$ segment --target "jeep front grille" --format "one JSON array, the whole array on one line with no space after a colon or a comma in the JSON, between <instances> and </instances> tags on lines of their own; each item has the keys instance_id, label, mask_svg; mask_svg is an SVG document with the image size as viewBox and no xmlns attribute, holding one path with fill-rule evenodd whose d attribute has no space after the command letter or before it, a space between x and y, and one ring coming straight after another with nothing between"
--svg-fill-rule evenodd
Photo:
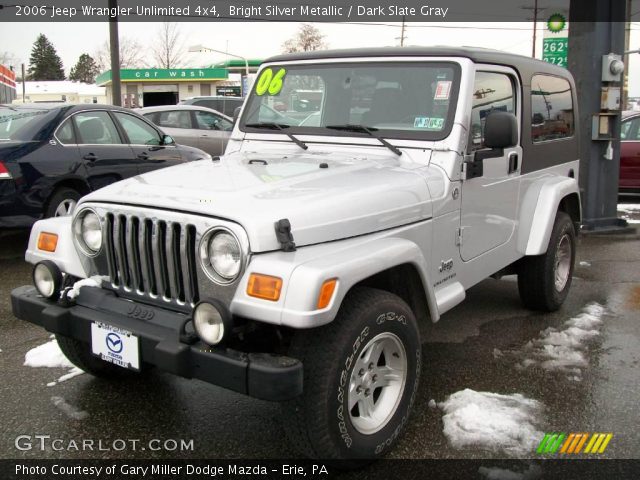
<instances>
[{"instance_id":1,"label":"jeep front grille","mask_svg":"<svg viewBox=\"0 0 640 480\"><path fill-rule=\"evenodd\" d=\"M138 215L116 213L107 213L105 229L107 259L110 279L114 289L182 305L195 305L199 298L196 264L196 241L197 233L195 225L142 217Z\"/></svg>"}]
</instances>

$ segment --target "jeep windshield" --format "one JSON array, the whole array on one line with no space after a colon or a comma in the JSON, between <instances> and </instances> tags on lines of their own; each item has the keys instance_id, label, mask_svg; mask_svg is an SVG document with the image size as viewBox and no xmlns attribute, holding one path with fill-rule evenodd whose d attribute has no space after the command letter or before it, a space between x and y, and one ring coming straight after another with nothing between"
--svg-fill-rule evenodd
<instances>
[{"instance_id":1,"label":"jeep windshield","mask_svg":"<svg viewBox=\"0 0 640 480\"><path fill-rule=\"evenodd\" d=\"M369 136L364 128L375 131L377 137L423 140L442 140L449 134L453 120L459 85L460 67L452 62L389 62L334 63L330 64L270 65L261 71L255 82L240 122L240 130L247 132L265 132L256 126L262 124L278 124L290 134L340 136ZM335 128L342 126L358 126L358 128Z\"/></svg>"}]
</instances>

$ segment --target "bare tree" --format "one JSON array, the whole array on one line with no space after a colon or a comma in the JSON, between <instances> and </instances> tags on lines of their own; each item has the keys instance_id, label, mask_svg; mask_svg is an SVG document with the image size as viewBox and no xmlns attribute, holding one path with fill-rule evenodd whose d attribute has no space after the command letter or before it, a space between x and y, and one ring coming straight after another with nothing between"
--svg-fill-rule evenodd
<instances>
[{"instance_id":1,"label":"bare tree","mask_svg":"<svg viewBox=\"0 0 640 480\"><path fill-rule=\"evenodd\" d=\"M147 64L144 59L146 56L146 50L137 40L127 37L121 37L119 42L120 58L120 68L145 68ZM109 41L105 41L94 57L97 64L101 72L111 69L110 48Z\"/></svg>"},{"instance_id":2,"label":"bare tree","mask_svg":"<svg viewBox=\"0 0 640 480\"><path fill-rule=\"evenodd\" d=\"M310 24L302 24L295 35L283 44L283 49L285 53L290 53L304 51L322 50L327 48L323 35L318 28Z\"/></svg>"},{"instance_id":3,"label":"bare tree","mask_svg":"<svg viewBox=\"0 0 640 480\"><path fill-rule=\"evenodd\" d=\"M7 51L0 51L0 64L10 66L17 66L19 62L19 61L18 57L11 52Z\"/></svg>"},{"instance_id":4,"label":"bare tree","mask_svg":"<svg viewBox=\"0 0 640 480\"><path fill-rule=\"evenodd\" d=\"M163 22L158 31L158 37L154 47L152 49L155 62L158 67L168 69L178 67L183 53L182 35L178 24L173 22Z\"/></svg>"}]
</instances>

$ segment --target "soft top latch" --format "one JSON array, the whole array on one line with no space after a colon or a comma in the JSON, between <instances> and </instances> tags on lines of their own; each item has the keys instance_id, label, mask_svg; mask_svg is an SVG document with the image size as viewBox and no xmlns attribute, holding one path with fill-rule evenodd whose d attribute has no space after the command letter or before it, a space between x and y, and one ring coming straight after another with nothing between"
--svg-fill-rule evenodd
<instances>
[{"instance_id":1,"label":"soft top latch","mask_svg":"<svg viewBox=\"0 0 640 480\"><path fill-rule=\"evenodd\" d=\"M283 251L287 252L291 252L296 251L296 248L293 236L291 232L291 225L289 219L279 219L275 224L275 231L278 242L281 244Z\"/></svg>"}]
</instances>

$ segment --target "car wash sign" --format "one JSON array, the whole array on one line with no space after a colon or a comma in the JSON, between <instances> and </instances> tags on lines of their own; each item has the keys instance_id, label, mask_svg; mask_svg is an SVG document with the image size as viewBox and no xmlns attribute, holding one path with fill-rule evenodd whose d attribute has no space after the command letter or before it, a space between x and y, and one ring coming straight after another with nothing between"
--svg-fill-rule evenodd
<instances>
[{"instance_id":1,"label":"car wash sign","mask_svg":"<svg viewBox=\"0 0 640 480\"><path fill-rule=\"evenodd\" d=\"M550 16L547 22L543 40L542 60L549 63L567 68L568 46L568 23L564 15L559 12Z\"/></svg>"},{"instance_id":2,"label":"car wash sign","mask_svg":"<svg viewBox=\"0 0 640 480\"><path fill-rule=\"evenodd\" d=\"M228 79L228 70L225 68L190 68L162 69L151 68L147 69L121 69L120 73L122 82L148 82L159 81L166 82L167 80L176 81L200 81L223 80ZM95 82L99 85L104 85L111 82L112 78L111 71L107 71L100 75Z\"/></svg>"}]
</instances>

